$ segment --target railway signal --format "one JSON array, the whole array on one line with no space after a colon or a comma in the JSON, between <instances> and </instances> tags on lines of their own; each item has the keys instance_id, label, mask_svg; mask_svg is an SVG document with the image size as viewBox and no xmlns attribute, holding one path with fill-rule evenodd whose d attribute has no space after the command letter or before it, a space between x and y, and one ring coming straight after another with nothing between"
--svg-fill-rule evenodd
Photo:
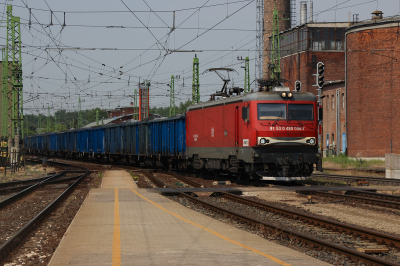
<instances>
[{"instance_id":1,"label":"railway signal","mask_svg":"<svg viewBox=\"0 0 400 266\"><path fill-rule=\"evenodd\" d=\"M301 89L301 82L300 81L296 81L295 84L295 91L299 92Z\"/></svg>"},{"instance_id":2,"label":"railway signal","mask_svg":"<svg viewBox=\"0 0 400 266\"><path fill-rule=\"evenodd\" d=\"M321 62L320 61L317 65L317 84L318 88L322 89L324 84L324 64Z\"/></svg>"}]
</instances>

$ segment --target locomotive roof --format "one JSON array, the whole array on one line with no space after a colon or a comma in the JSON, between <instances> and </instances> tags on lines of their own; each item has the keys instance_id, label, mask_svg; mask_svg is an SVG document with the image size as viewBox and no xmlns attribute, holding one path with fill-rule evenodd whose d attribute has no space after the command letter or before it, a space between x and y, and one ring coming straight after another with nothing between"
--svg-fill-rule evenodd
<instances>
[{"instance_id":1,"label":"locomotive roof","mask_svg":"<svg viewBox=\"0 0 400 266\"><path fill-rule=\"evenodd\" d=\"M199 103L192 105L187 108L188 111L198 109L215 106L223 105L231 103L241 102L254 101L264 101L262 100L278 101L283 100L282 95L281 97L282 92L277 91L267 92L259 92L244 94L239 96L235 96L224 98L222 98L210 101ZM294 95L290 98L285 98L286 100L295 101L317 101L316 96L311 93L307 92L302 92L290 91Z\"/></svg>"}]
</instances>

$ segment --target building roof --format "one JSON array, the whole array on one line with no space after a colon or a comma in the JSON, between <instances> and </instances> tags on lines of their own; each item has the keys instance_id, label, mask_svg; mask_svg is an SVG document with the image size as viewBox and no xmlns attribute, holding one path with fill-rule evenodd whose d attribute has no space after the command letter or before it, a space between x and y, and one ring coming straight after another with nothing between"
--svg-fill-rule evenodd
<instances>
[{"instance_id":1,"label":"building roof","mask_svg":"<svg viewBox=\"0 0 400 266\"><path fill-rule=\"evenodd\" d=\"M123 109L132 109L137 108L139 107L131 106L127 106L125 107L118 107L107 111L107 112L118 111L122 110Z\"/></svg>"},{"instance_id":2,"label":"building roof","mask_svg":"<svg viewBox=\"0 0 400 266\"><path fill-rule=\"evenodd\" d=\"M319 28L317 27L326 28L345 28L349 27L350 23L348 22L309 22L307 23L298 25L298 26L285 30L280 32L280 34L284 34L289 32L303 28ZM273 36L271 35L270 34L268 38L270 38Z\"/></svg>"},{"instance_id":3,"label":"building roof","mask_svg":"<svg viewBox=\"0 0 400 266\"><path fill-rule=\"evenodd\" d=\"M355 30L359 28L374 26L378 27L385 26L385 24L395 23L397 24L392 26L398 26L398 24L400 21L400 17L390 17L388 18L378 19L374 19L353 24L354 25L350 26L345 30L346 34ZM386 27L388 26L387 24Z\"/></svg>"},{"instance_id":4,"label":"building roof","mask_svg":"<svg viewBox=\"0 0 400 266\"><path fill-rule=\"evenodd\" d=\"M103 119L103 121L101 120L99 120L99 126L103 124L104 121L104 125L106 125L117 119L121 117L124 117L122 116L118 117L116 117ZM95 122L97 121L90 123L82 127L84 128L88 128L97 126L97 122Z\"/></svg>"}]
</instances>

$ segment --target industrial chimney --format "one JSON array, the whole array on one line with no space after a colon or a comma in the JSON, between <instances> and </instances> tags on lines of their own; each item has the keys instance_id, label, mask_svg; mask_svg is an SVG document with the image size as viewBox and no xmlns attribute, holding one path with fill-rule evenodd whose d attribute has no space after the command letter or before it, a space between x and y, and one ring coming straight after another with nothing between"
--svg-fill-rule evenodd
<instances>
[{"instance_id":1,"label":"industrial chimney","mask_svg":"<svg viewBox=\"0 0 400 266\"><path fill-rule=\"evenodd\" d=\"M307 22L307 2L305 1L301 1L300 4L300 22L301 26L302 24L306 24Z\"/></svg>"},{"instance_id":2,"label":"industrial chimney","mask_svg":"<svg viewBox=\"0 0 400 266\"><path fill-rule=\"evenodd\" d=\"M313 1L310 1L310 18L309 22L313 22Z\"/></svg>"}]
</instances>

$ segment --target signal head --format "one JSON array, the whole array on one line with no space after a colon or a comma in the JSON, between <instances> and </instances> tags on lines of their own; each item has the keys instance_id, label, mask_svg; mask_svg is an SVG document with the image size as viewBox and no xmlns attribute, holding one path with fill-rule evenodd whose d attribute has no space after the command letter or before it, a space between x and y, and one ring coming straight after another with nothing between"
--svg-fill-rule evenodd
<instances>
[{"instance_id":1,"label":"signal head","mask_svg":"<svg viewBox=\"0 0 400 266\"><path fill-rule=\"evenodd\" d=\"M324 84L324 76L322 75L318 75L318 79L317 84L319 88L322 88Z\"/></svg>"},{"instance_id":2,"label":"signal head","mask_svg":"<svg viewBox=\"0 0 400 266\"><path fill-rule=\"evenodd\" d=\"M321 62L320 61L317 65L317 84L318 88L322 88L324 84L324 64Z\"/></svg>"},{"instance_id":3,"label":"signal head","mask_svg":"<svg viewBox=\"0 0 400 266\"><path fill-rule=\"evenodd\" d=\"M296 81L295 84L295 91L297 91L297 92L301 90L301 82L300 81Z\"/></svg>"},{"instance_id":4,"label":"signal head","mask_svg":"<svg viewBox=\"0 0 400 266\"><path fill-rule=\"evenodd\" d=\"M321 62L320 61L317 65L317 70L319 75L323 75L324 71L324 64Z\"/></svg>"}]
</instances>

